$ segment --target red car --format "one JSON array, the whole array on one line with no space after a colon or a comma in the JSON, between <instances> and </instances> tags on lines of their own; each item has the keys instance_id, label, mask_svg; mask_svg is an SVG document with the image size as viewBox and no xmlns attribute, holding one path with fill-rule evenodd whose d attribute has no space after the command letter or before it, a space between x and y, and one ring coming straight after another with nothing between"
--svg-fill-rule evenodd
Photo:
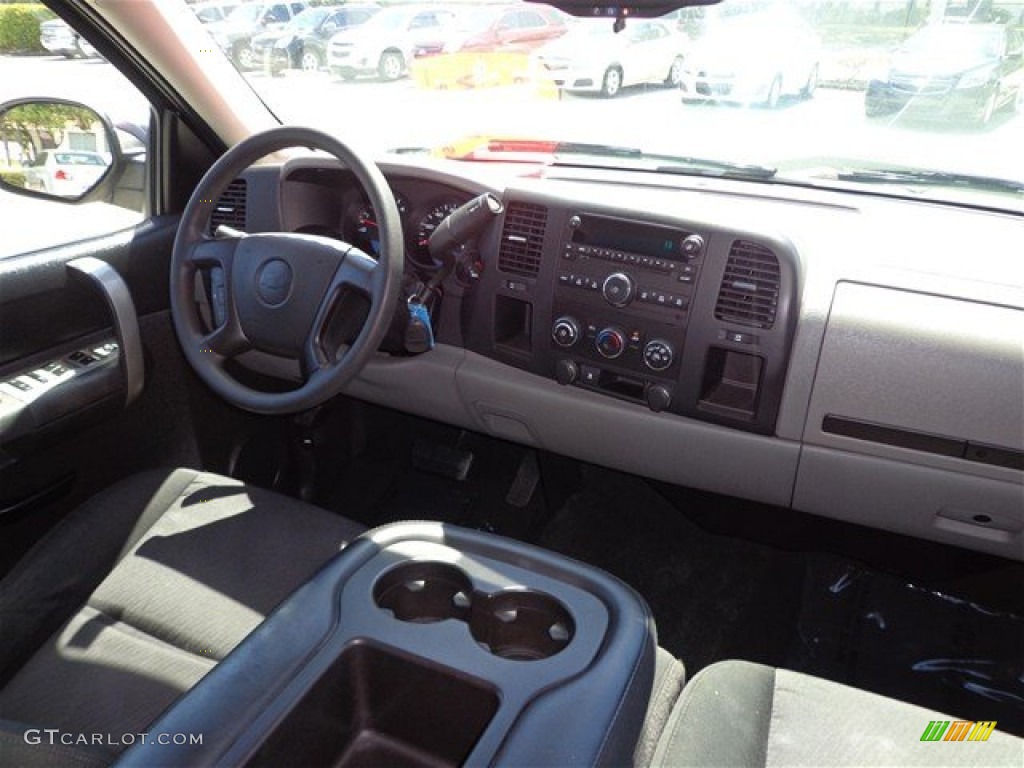
<instances>
[{"instance_id":1,"label":"red car","mask_svg":"<svg viewBox=\"0 0 1024 768\"><path fill-rule=\"evenodd\" d=\"M416 56L428 56L442 53L473 52L528 53L546 42L562 36L568 29L568 17L553 7L531 4L526 6L518 4L469 7L459 14L458 25L461 31L444 42L421 44L413 51Z\"/></svg>"}]
</instances>

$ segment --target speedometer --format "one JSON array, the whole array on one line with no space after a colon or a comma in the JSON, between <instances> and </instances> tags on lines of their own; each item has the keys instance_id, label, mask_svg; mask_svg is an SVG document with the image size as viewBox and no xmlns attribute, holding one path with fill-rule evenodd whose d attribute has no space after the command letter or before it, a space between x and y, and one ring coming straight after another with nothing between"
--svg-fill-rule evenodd
<instances>
[{"instance_id":1,"label":"speedometer","mask_svg":"<svg viewBox=\"0 0 1024 768\"><path fill-rule=\"evenodd\" d=\"M433 267L440 265L430 257L428 246L430 237L439 225L463 203L458 199L445 199L433 205L420 219L415 232L415 239L413 253L416 262L424 266Z\"/></svg>"},{"instance_id":2,"label":"speedometer","mask_svg":"<svg viewBox=\"0 0 1024 768\"><path fill-rule=\"evenodd\" d=\"M378 255L380 250L380 239L376 213L370 203L364 201L356 209L352 226L352 244L369 254ZM409 210L408 202L401 194L395 194L395 200L400 216L404 220L408 214Z\"/></svg>"}]
</instances>

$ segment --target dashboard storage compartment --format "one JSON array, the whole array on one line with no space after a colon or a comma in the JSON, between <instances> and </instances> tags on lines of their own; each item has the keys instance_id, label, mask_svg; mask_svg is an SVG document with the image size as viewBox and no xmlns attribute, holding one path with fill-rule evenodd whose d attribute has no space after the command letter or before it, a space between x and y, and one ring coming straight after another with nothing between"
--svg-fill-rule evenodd
<instances>
[{"instance_id":1,"label":"dashboard storage compartment","mask_svg":"<svg viewBox=\"0 0 1024 768\"><path fill-rule=\"evenodd\" d=\"M152 727L170 733L200 730L211 735L200 745L138 745L122 755L121 766L164 764L265 766L297 763L308 766L617 765L630 763L642 727L654 679L654 632L650 613L638 595L615 578L592 567L517 541L437 523L404 523L379 528L358 538L285 602L239 646Z\"/></svg>"},{"instance_id":2,"label":"dashboard storage compartment","mask_svg":"<svg viewBox=\"0 0 1024 768\"><path fill-rule=\"evenodd\" d=\"M496 694L483 683L368 644L350 645L288 715L249 762L249 766L311 765L351 766L453 766L462 764L499 705Z\"/></svg>"},{"instance_id":3,"label":"dashboard storage compartment","mask_svg":"<svg viewBox=\"0 0 1024 768\"><path fill-rule=\"evenodd\" d=\"M756 413L760 388L763 361L759 356L712 346L708 353L699 407L706 410L728 416L751 419Z\"/></svg>"}]
</instances>

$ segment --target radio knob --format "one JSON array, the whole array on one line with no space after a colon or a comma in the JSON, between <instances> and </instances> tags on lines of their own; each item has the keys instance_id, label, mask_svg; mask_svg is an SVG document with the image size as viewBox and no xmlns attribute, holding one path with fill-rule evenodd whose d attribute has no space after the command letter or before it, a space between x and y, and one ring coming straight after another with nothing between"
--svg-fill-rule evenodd
<instances>
[{"instance_id":1,"label":"radio knob","mask_svg":"<svg viewBox=\"0 0 1024 768\"><path fill-rule=\"evenodd\" d=\"M625 351L626 345L625 337L619 329L611 328L605 328L598 333L595 342L597 349L602 356L609 359L613 359L618 357Z\"/></svg>"},{"instance_id":2,"label":"radio knob","mask_svg":"<svg viewBox=\"0 0 1024 768\"><path fill-rule=\"evenodd\" d=\"M568 348L574 345L579 339L579 326L577 322L574 318L568 316L564 316L557 319L553 325L552 332L552 337L556 344L564 348Z\"/></svg>"},{"instance_id":3,"label":"radio knob","mask_svg":"<svg viewBox=\"0 0 1024 768\"><path fill-rule=\"evenodd\" d=\"M645 346L643 353L643 358L647 367L655 371L662 371L670 367L674 358L674 351L670 344L660 339L656 339L648 342Z\"/></svg>"},{"instance_id":4,"label":"radio knob","mask_svg":"<svg viewBox=\"0 0 1024 768\"><path fill-rule=\"evenodd\" d=\"M691 234L682 241L680 246L682 255L687 259L693 259L700 255L704 247L704 239L699 235L695 234Z\"/></svg>"},{"instance_id":5,"label":"radio knob","mask_svg":"<svg viewBox=\"0 0 1024 768\"><path fill-rule=\"evenodd\" d=\"M631 277L621 272L617 272L608 276L605 280L602 287L602 292L605 299L614 306L619 307L624 307L631 301L635 293L635 284Z\"/></svg>"}]
</instances>

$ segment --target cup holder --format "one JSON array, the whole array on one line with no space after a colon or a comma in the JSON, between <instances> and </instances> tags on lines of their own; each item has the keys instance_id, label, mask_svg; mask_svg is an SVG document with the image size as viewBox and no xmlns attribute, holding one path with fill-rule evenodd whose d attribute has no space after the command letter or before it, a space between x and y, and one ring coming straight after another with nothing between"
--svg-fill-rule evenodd
<instances>
[{"instance_id":1,"label":"cup holder","mask_svg":"<svg viewBox=\"0 0 1024 768\"><path fill-rule=\"evenodd\" d=\"M527 661L540 660L553 656L569 645L575 633L575 626L570 614L561 602L544 593L528 590L512 590L487 594L474 592L472 582L462 570L450 564L430 561L416 561L403 564L382 575L374 586L374 600L379 607L389 611L401 622L430 623L453 619L464 622L476 643L494 655L506 659Z\"/></svg>"},{"instance_id":2,"label":"cup holder","mask_svg":"<svg viewBox=\"0 0 1024 768\"><path fill-rule=\"evenodd\" d=\"M379 607L391 611L397 620L415 623L431 623L449 619L468 620L472 601L472 584L467 576L459 569L449 564L434 562L409 562L389 571L378 580L374 588L374 600Z\"/></svg>"},{"instance_id":3,"label":"cup holder","mask_svg":"<svg viewBox=\"0 0 1024 768\"><path fill-rule=\"evenodd\" d=\"M541 660L557 654L569 644L575 632L574 621L562 604L551 596L535 591L510 591L492 594L474 604L470 620L470 630L475 640L495 655L506 659L526 661Z\"/></svg>"}]
</instances>

